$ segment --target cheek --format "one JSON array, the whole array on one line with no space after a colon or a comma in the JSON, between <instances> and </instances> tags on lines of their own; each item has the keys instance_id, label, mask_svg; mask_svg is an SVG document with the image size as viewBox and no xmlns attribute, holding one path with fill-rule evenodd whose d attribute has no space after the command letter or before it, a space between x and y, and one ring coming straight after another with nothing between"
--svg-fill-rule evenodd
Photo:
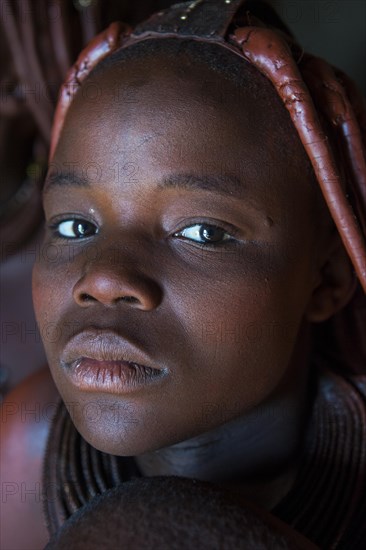
<instances>
[{"instance_id":1,"label":"cheek","mask_svg":"<svg viewBox=\"0 0 366 550\"><path fill-rule=\"evenodd\" d=\"M270 285L264 284L262 280L252 277L231 278L229 286L211 281L209 298L204 291L195 293L189 300L176 300L181 306L176 315L183 326L191 357L195 358L195 372L191 374L197 377L213 403L219 403L231 410L233 402L239 403L243 411L255 405L262 400L273 390L288 367L302 317L301 308L286 308L286 287L279 278Z\"/></svg>"},{"instance_id":2,"label":"cheek","mask_svg":"<svg viewBox=\"0 0 366 550\"><path fill-rule=\"evenodd\" d=\"M46 322L49 317L49 312L52 311L52 305L55 292L54 285L52 281L52 277L46 275L48 271L44 269L43 262L37 261L33 267L32 282L32 289L33 303L37 321L41 329L42 324Z\"/></svg>"},{"instance_id":3,"label":"cheek","mask_svg":"<svg viewBox=\"0 0 366 550\"><path fill-rule=\"evenodd\" d=\"M49 353L60 339L62 330L60 326L60 319L70 306L72 302L72 289L77 279L76 274L72 274L72 262L67 261L65 250L59 247L56 256L56 247L53 251L55 256L46 255L41 252L33 268L32 285L33 304L43 343L48 357Z\"/></svg>"}]
</instances>

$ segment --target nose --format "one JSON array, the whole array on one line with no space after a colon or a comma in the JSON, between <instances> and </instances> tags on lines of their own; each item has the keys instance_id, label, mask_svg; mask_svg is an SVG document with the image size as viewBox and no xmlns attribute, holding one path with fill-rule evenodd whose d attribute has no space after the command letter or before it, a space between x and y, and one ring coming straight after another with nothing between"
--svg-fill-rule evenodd
<instances>
[{"instance_id":1,"label":"nose","mask_svg":"<svg viewBox=\"0 0 366 550\"><path fill-rule=\"evenodd\" d=\"M107 306L114 306L120 303L126 303L138 309L149 311L154 309L160 304L162 297L162 292L160 286L153 280L137 272L122 268L98 263L98 265L89 264L83 276L78 280L73 289L73 297L75 302L82 307L89 307L97 303Z\"/></svg>"}]
</instances>

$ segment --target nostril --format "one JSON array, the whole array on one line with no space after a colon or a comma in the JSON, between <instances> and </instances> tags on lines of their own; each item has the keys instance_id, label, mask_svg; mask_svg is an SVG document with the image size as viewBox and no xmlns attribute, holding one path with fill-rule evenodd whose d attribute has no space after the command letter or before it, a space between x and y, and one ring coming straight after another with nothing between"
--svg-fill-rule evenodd
<instances>
[{"instance_id":1,"label":"nostril","mask_svg":"<svg viewBox=\"0 0 366 550\"><path fill-rule=\"evenodd\" d=\"M151 280L141 276L133 276L127 272L117 273L112 272L103 265L88 268L87 272L77 281L73 288L72 293L73 299L76 304L84 308L95 307L96 304L102 304L107 307L113 307L118 306L130 307L148 311L156 307L160 301L161 297L160 288Z\"/></svg>"},{"instance_id":2,"label":"nostril","mask_svg":"<svg viewBox=\"0 0 366 550\"><path fill-rule=\"evenodd\" d=\"M80 304L86 304L90 303L99 302L112 305L113 303L115 304L119 302L123 302L131 304L138 304L140 303L139 299L133 296L128 296L130 295L117 297L115 298L111 297L106 300L104 296L103 297L99 296L94 296L87 293L80 293L78 296L78 300Z\"/></svg>"},{"instance_id":3,"label":"nostril","mask_svg":"<svg viewBox=\"0 0 366 550\"><path fill-rule=\"evenodd\" d=\"M86 302L96 301L97 300L90 295L86 293L82 293L80 296L80 300L85 303Z\"/></svg>"},{"instance_id":4,"label":"nostril","mask_svg":"<svg viewBox=\"0 0 366 550\"><path fill-rule=\"evenodd\" d=\"M122 296L124 297L120 297L119 300L129 303L139 303L139 301L136 297L130 296Z\"/></svg>"}]
</instances>

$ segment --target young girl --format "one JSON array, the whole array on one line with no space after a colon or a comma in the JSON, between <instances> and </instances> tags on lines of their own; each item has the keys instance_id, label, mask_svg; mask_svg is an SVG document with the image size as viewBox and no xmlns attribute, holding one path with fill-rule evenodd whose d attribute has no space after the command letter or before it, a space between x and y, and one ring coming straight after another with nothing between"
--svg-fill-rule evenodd
<instances>
[{"instance_id":1,"label":"young girl","mask_svg":"<svg viewBox=\"0 0 366 550\"><path fill-rule=\"evenodd\" d=\"M251 505L263 511L264 523L279 522L290 541L298 535L323 548L361 548L365 538L365 380L350 373L362 371L364 354L361 343L363 307L360 282L366 289L365 204L365 162L363 140L357 118L363 116L359 97L346 76L319 59L304 54L273 11L262 3L232 0L198 1L175 5L132 30L114 23L81 54L62 90L54 124L49 172L44 189L46 224L44 249L55 253L43 255L35 267L33 281L34 303L52 375L62 399L52 424L44 465L44 502L49 530L56 538L95 496L116 485L123 496L123 483L139 477L178 476L204 481L239 498L244 517Z\"/></svg>"}]
</instances>

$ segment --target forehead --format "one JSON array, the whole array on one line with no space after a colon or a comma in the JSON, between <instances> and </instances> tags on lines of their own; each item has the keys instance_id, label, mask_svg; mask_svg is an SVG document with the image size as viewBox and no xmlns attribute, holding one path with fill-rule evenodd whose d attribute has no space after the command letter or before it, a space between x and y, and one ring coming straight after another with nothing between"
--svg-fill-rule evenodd
<instances>
[{"instance_id":1,"label":"forehead","mask_svg":"<svg viewBox=\"0 0 366 550\"><path fill-rule=\"evenodd\" d=\"M254 69L241 60L244 70L249 72L248 86L239 85L217 73L201 62L195 62L184 57L173 59L162 54L147 60L141 58L113 64L91 75L78 93L70 109L55 157L56 161L78 164L91 162L110 167L114 162L131 163L153 179L163 172L167 175L179 168L181 172L195 172L204 175L208 172L230 173L246 183L268 193L270 188L285 188L296 180L296 187L309 186L309 172L303 169L308 163L304 150L286 111L269 82Z\"/></svg>"}]
</instances>

